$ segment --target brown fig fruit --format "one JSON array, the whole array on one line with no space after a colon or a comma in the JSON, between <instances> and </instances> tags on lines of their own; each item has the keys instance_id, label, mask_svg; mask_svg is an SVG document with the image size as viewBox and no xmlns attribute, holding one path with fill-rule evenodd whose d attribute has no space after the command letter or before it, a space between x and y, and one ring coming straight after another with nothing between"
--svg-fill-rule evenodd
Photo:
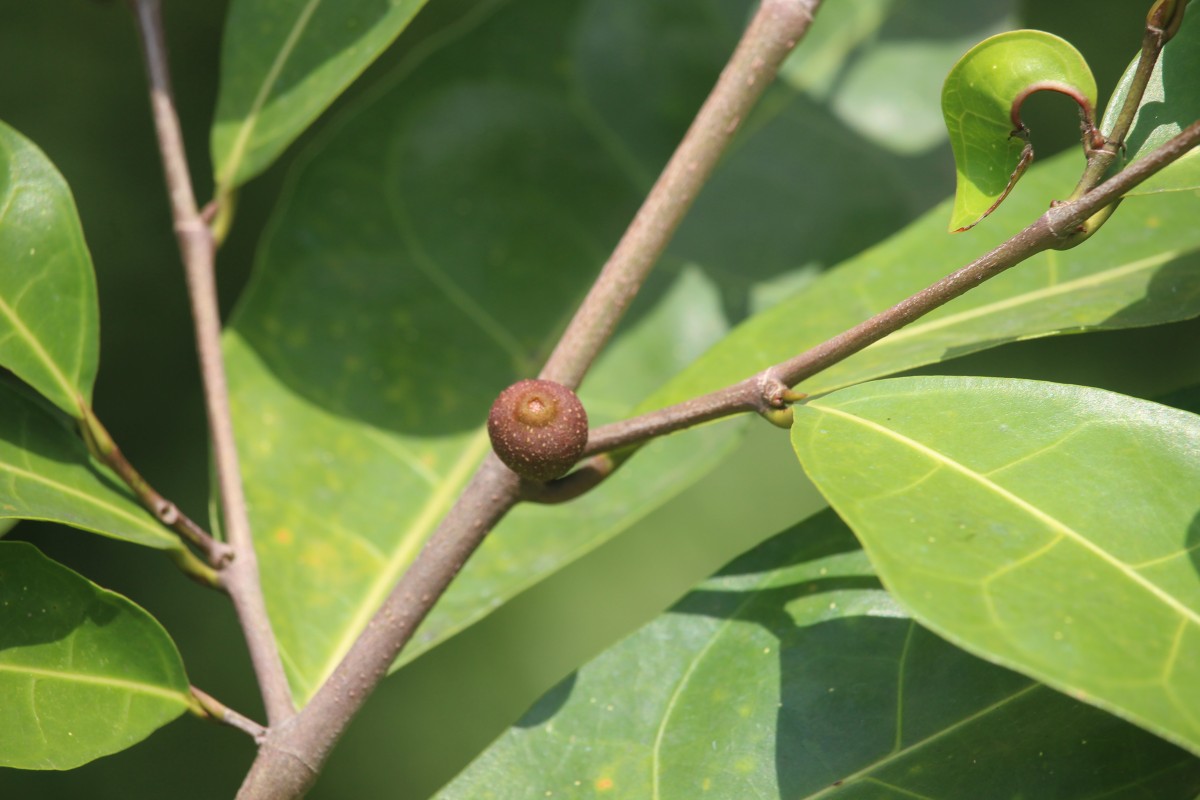
<instances>
[{"instance_id":1,"label":"brown fig fruit","mask_svg":"<svg viewBox=\"0 0 1200 800\"><path fill-rule=\"evenodd\" d=\"M586 445L588 437L588 421L586 411L575 393L562 384L546 380L528 379L517 382L501 392L492 406L488 419L488 431L494 451L507 466L522 477L544 482L564 475L578 460Z\"/></svg>"}]
</instances>

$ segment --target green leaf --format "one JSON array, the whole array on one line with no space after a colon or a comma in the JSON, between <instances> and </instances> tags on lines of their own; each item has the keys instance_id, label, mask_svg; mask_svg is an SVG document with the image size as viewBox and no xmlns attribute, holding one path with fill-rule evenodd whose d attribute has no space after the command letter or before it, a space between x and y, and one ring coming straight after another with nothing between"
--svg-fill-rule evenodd
<instances>
[{"instance_id":1,"label":"green leaf","mask_svg":"<svg viewBox=\"0 0 1200 800\"><path fill-rule=\"evenodd\" d=\"M1149 734L1020 676L965 654L906 619L877 582L845 526L828 512L772 539L729 565L659 618L586 665L549 694L439 795L439 800L524 800L531 797L725 798L996 798L1190 800L1200 788L1200 761Z\"/></svg>"},{"instance_id":2,"label":"green leaf","mask_svg":"<svg viewBox=\"0 0 1200 800\"><path fill-rule=\"evenodd\" d=\"M840 391L796 409L792 442L808 475L860 538L885 584L920 621L967 649L1122 716L1200 754L1200 577L1194 559L1200 504L1200 416L1095 389L1029 381L933 377L881 381Z\"/></svg>"},{"instance_id":3,"label":"green leaf","mask_svg":"<svg viewBox=\"0 0 1200 800\"><path fill-rule=\"evenodd\" d=\"M57 522L133 543L165 550L176 550L182 547L179 538L154 520L132 497L116 477L92 462L81 438L31 398L0 381L0 519L33 519Z\"/></svg>"},{"instance_id":4,"label":"green leaf","mask_svg":"<svg viewBox=\"0 0 1200 800\"><path fill-rule=\"evenodd\" d=\"M98 362L98 310L94 274L73 199L65 180L36 146L7 125L0 123L0 332L0 366L8 368L68 414L80 418L82 405L89 405Z\"/></svg>"},{"instance_id":5,"label":"green leaf","mask_svg":"<svg viewBox=\"0 0 1200 800\"><path fill-rule=\"evenodd\" d=\"M1200 213L1200 198L1177 194L1127 199L1106 226L1102 237L1077 248L1040 254L800 385L802 390L815 394L1014 341L1059 333L1143 326L1190 318L1200 313L1200 228L1193 223ZM912 294L977 257L1041 214L1055 191L1079 169L1069 153L1032 167L1021 187L995 215L995 224L969 237L946 237L942 224L947 206L940 206L897 235L833 269L792 298L750 319L655 395L660 406L728 385L812 347Z\"/></svg>"},{"instance_id":6,"label":"green leaf","mask_svg":"<svg viewBox=\"0 0 1200 800\"><path fill-rule=\"evenodd\" d=\"M228 14L221 57L221 80L211 144L218 194L226 194L267 168L370 64L396 39L427 0L232 0Z\"/></svg>"},{"instance_id":7,"label":"green leaf","mask_svg":"<svg viewBox=\"0 0 1200 800\"><path fill-rule=\"evenodd\" d=\"M1131 161L1144 157L1200 118L1200 87L1194 77L1200 72L1200 16L1194 8L1190 14L1186 14L1179 30L1164 48L1154 69L1126 140L1127 158ZM1188 154L1131 191L1129 195L1200 188L1200 148L1195 148ZM1106 133L1111 131L1124 103L1140 59L1140 55L1130 65L1121 79L1106 109L1101 128Z\"/></svg>"},{"instance_id":8,"label":"green leaf","mask_svg":"<svg viewBox=\"0 0 1200 800\"><path fill-rule=\"evenodd\" d=\"M168 634L148 613L125 598L101 588L76 573L46 558L34 546L21 542L0 542L0 699L0 766L28 769L69 769L130 747L192 707L189 684L180 657Z\"/></svg>"},{"instance_id":9,"label":"green leaf","mask_svg":"<svg viewBox=\"0 0 1200 800\"><path fill-rule=\"evenodd\" d=\"M1020 107L1029 94L1043 90L1059 91L1075 99L1090 125L1097 102L1096 82L1084 58L1066 40L1042 31L1020 30L1002 33L984 40L965 54L946 77L942 94L942 108L954 153L957 176L957 190L949 228L952 233L967 230L993 211L1006 197L1034 156L1027 132L1020 119Z\"/></svg>"}]
</instances>

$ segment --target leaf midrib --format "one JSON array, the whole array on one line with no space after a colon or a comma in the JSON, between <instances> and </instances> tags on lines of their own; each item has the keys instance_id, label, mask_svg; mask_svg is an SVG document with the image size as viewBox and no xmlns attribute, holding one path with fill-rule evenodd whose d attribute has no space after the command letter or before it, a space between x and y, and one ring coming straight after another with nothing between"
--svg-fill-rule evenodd
<instances>
[{"instance_id":1,"label":"leaf midrib","mask_svg":"<svg viewBox=\"0 0 1200 800\"><path fill-rule=\"evenodd\" d=\"M105 688L122 689L132 693L149 695L178 702L186 707L190 704L182 692L157 685L115 677L76 672L72 672L20 665L0 663L0 673L8 673L64 682L99 686Z\"/></svg>"},{"instance_id":2,"label":"leaf midrib","mask_svg":"<svg viewBox=\"0 0 1200 800\"><path fill-rule=\"evenodd\" d=\"M176 540L157 527L122 508L105 502L95 496L69 485L58 482L43 475L25 470L8 463L0 463L0 472L7 472L17 477L44 485L54 490L76 498L96 508L126 520L140 529L174 545ZM55 521L64 521L56 516Z\"/></svg>"}]
</instances>

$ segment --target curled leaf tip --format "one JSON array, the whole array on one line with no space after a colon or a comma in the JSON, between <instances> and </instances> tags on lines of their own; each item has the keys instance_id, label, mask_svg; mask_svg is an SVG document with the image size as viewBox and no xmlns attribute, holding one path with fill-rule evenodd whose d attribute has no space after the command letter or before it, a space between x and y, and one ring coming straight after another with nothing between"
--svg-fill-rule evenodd
<instances>
[{"instance_id":1,"label":"curled leaf tip","mask_svg":"<svg viewBox=\"0 0 1200 800\"><path fill-rule=\"evenodd\" d=\"M1033 93L1046 90L1064 93L1076 101L1089 125L1098 98L1095 80L1083 56L1065 40L1042 31L1018 30L999 34L983 41L966 53L949 73L943 86L942 105L955 160L957 176L956 195L949 228L952 233L968 230L993 211L1008 194L1033 158L1033 149L1020 116L1021 104Z\"/></svg>"}]
</instances>

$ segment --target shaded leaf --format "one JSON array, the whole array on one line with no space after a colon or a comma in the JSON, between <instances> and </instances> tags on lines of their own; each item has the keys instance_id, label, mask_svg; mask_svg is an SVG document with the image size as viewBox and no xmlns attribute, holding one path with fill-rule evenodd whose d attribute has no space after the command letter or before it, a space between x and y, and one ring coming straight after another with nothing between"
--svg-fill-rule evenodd
<instances>
[{"instance_id":1,"label":"shaded leaf","mask_svg":"<svg viewBox=\"0 0 1200 800\"><path fill-rule=\"evenodd\" d=\"M942 108L954 152L958 181L950 225L950 232L965 231L993 211L1006 197L1034 156L1020 117L1021 104L1033 91L1050 90L1066 93L1076 100L1089 123L1094 119L1097 97L1096 82L1084 58L1066 40L1042 31L1020 30L998 34L981 42L965 54L946 77L942 94Z\"/></svg>"},{"instance_id":2,"label":"shaded leaf","mask_svg":"<svg viewBox=\"0 0 1200 800\"><path fill-rule=\"evenodd\" d=\"M1200 416L1095 389L1029 381L933 377L885 380L846 389L797 408L792 442L808 475L860 538L885 584L923 623L972 652L1013 668L1125 717L1200 754L1200 577L1194 558L1200 506Z\"/></svg>"},{"instance_id":3,"label":"shaded leaf","mask_svg":"<svg viewBox=\"0 0 1200 800\"><path fill-rule=\"evenodd\" d=\"M1008 0L980 5L966 14L960 0L926 0L918 4L888 2L883 15L878 2L824 3L809 35L793 56L805 64L809 76L826 76L830 71L828 55L840 55L836 48L861 43L853 40L869 36L869 46L859 48L836 75L825 79L831 83L836 76L836 91L830 99L833 112L850 128L884 149L909 156L924 153L948 141L939 95L945 78L961 55L979 40L1015 26L1016 1ZM833 27L838 31L819 40L815 49L810 37ZM819 92L823 84L819 83L806 90ZM813 48L812 56L803 55Z\"/></svg>"},{"instance_id":4,"label":"shaded leaf","mask_svg":"<svg viewBox=\"0 0 1200 800\"><path fill-rule=\"evenodd\" d=\"M1127 199L1097 239L1074 249L1037 255L800 385L801 390L814 394L1014 341L1059 333L1142 326L1190 318L1200 313L1200 229L1192 223L1200 213L1200 198L1177 194ZM1019 190L995 214L994 224L970 237L946 237L942 224L947 206L938 207L899 234L835 268L795 296L747 321L654 396L661 406L725 386L810 348L914 293L975 258L1042 213L1058 188L1071 182L1078 161L1069 153L1032 167Z\"/></svg>"},{"instance_id":5,"label":"shaded leaf","mask_svg":"<svg viewBox=\"0 0 1200 800\"><path fill-rule=\"evenodd\" d=\"M98 310L94 274L73 199L64 179L37 146L9 127L0 122L0 266L0 366L8 368L68 414L79 418L81 404L89 404L98 363Z\"/></svg>"},{"instance_id":6,"label":"shaded leaf","mask_svg":"<svg viewBox=\"0 0 1200 800\"><path fill-rule=\"evenodd\" d=\"M222 48L220 89L212 135L212 157L219 194L227 193L266 169L405 28L427 0L234 0L230 4Z\"/></svg>"},{"instance_id":7,"label":"shaded leaf","mask_svg":"<svg viewBox=\"0 0 1200 800\"><path fill-rule=\"evenodd\" d=\"M1128 161L1132 161L1145 156L1200 118L1200 87L1194 77L1200 73L1200 15L1193 9L1191 14L1186 14L1179 30L1164 48L1155 67L1126 140ZM1187 155L1132 190L1129 195L1200 188L1200 148L1195 148ZM1140 55L1130 65L1121 79L1107 107L1101 127L1102 131L1110 132L1124 103L1139 61Z\"/></svg>"},{"instance_id":8,"label":"shaded leaf","mask_svg":"<svg viewBox=\"0 0 1200 800\"><path fill-rule=\"evenodd\" d=\"M43 520L57 522L122 540L160 549L180 549L182 545L178 537L155 520L134 500L118 478L92 462L81 439L30 398L0 382L0 518Z\"/></svg>"},{"instance_id":9,"label":"shaded leaf","mask_svg":"<svg viewBox=\"0 0 1200 800\"><path fill-rule=\"evenodd\" d=\"M132 746L192 707L190 689L179 654L165 630L149 614L125 598L101 588L48 558L25 542L0 542L0 699L0 765L28 769L69 769Z\"/></svg>"},{"instance_id":10,"label":"shaded leaf","mask_svg":"<svg viewBox=\"0 0 1200 800\"><path fill-rule=\"evenodd\" d=\"M880 588L848 530L829 512L774 538L729 565L662 616L588 664L548 695L437 797L491 800L537 797L744 798L893 797L1074 800L1083 798L1189 800L1200 787L1200 761L1155 737L1017 675L967 655L913 624Z\"/></svg>"},{"instance_id":11,"label":"shaded leaf","mask_svg":"<svg viewBox=\"0 0 1200 800\"><path fill-rule=\"evenodd\" d=\"M831 94L841 71L847 67L848 56L878 33L895 6L894 0L863 0L856 3L831 3L820 9L804 39L803 44L792 52L780 67L779 76L795 88L812 94L819 99L825 99Z\"/></svg>"}]
</instances>

